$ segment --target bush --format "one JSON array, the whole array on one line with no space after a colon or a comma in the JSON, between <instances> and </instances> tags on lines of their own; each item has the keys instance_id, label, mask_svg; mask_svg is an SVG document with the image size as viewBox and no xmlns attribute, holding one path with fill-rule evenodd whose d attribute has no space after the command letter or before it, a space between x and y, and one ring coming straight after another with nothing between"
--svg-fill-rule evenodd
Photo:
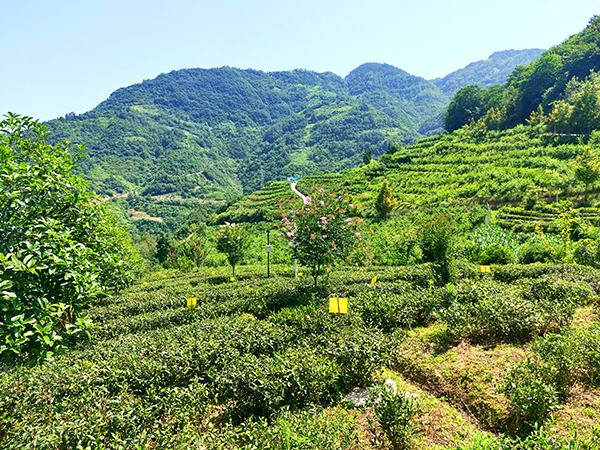
<instances>
[{"instance_id":1,"label":"bush","mask_svg":"<svg viewBox=\"0 0 600 450\"><path fill-rule=\"evenodd\" d=\"M545 262L553 260L553 251L541 243L526 243L521 246L519 257L519 262L523 264L531 264L537 262Z\"/></svg>"},{"instance_id":2,"label":"bush","mask_svg":"<svg viewBox=\"0 0 600 450\"><path fill-rule=\"evenodd\" d=\"M590 239L583 239L585 240L578 241L573 253L574 260L577 264L600 268L600 247L597 242Z\"/></svg>"},{"instance_id":3,"label":"bush","mask_svg":"<svg viewBox=\"0 0 600 450\"><path fill-rule=\"evenodd\" d=\"M519 285L510 285L493 281L465 282L455 285L450 285L441 291L442 303L447 306L439 312L440 318L447 324L450 331L456 336L521 339L527 339L536 335L568 326L571 322L576 307L584 305L594 298L594 293L586 282L574 282L551 278L534 279L524 280Z\"/></svg>"},{"instance_id":4,"label":"bush","mask_svg":"<svg viewBox=\"0 0 600 450\"><path fill-rule=\"evenodd\" d=\"M431 262L437 285L443 285L449 282L453 277L452 262L452 250L454 227L454 220L451 215L443 214L430 217L422 221L419 228L420 242L424 262Z\"/></svg>"},{"instance_id":5,"label":"bush","mask_svg":"<svg viewBox=\"0 0 600 450\"><path fill-rule=\"evenodd\" d=\"M516 258L514 252L509 249L504 247L499 244L492 244L486 248L481 254L479 258L480 265L481 264L487 265L492 264L510 264L515 262Z\"/></svg>"},{"instance_id":6,"label":"bush","mask_svg":"<svg viewBox=\"0 0 600 450\"><path fill-rule=\"evenodd\" d=\"M128 236L118 228L82 177L73 174L82 149L63 141L53 146L46 143L48 136L45 127L30 118L10 114L0 124L0 288L0 355L13 354L36 361L51 358L54 353L65 348L67 336L87 329L91 325L82 310L110 288L122 288L132 281L141 267L140 260Z\"/></svg>"},{"instance_id":7,"label":"bush","mask_svg":"<svg viewBox=\"0 0 600 450\"><path fill-rule=\"evenodd\" d=\"M396 294L373 292L365 292L359 295L352 303L366 326L379 328L388 333L398 328L412 328L416 326L422 326L429 322L433 321L433 311L438 306L435 298L427 291L423 289L407 288L404 292Z\"/></svg>"},{"instance_id":8,"label":"bush","mask_svg":"<svg viewBox=\"0 0 600 450\"><path fill-rule=\"evenodd\" d=\"M371 398L374 399L374 407L373 411L376 419L376 424L368 417L370 431L373 436L372 441L373 444L382 448L389 448L388 441L393 450L404 450L412 448L415 436L417 435L418 429L414 421L415 415L419 413L420 405L418 401L406 393L402 392L397 393L389 387L385 386L383 388L379 387L371 390Z\"/></svg>"},{"instance_id":9,"label":"bush","mask_svg":"<svg viewBox=\"0 0 600 450\"><path fill-rule=\"evenodd\" d=\"M289 350L267 357L258 358L252 355L246 354L232 360L225 370L216 367L211 371L217 387L220 402L234 402L228 414L236 423L250 416L268 417L285 406L297 409L312 404L321 404L326 403L337 397L338 373L335 363L307 348Z\"/></svg>"}]
</instances>

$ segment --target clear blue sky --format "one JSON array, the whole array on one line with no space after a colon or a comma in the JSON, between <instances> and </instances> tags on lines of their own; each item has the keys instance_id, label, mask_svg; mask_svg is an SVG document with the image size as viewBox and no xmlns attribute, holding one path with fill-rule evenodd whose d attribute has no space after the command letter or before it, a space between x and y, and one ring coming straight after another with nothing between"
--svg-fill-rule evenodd
<instances>
[{"instance_id":1,"label":"clear blue sky","mask_svg":"<svg viewBox=\"0 0 600 450\"><path fill-rule=\"evenodd\" d=\"M440 77L502 49L550 48L583 29L594 14L600 14L600 0L507 0L493 2L475 0L121 0L0 0L0 41L3 45L0 55L0 116L10 111L46 120L71 112L80 113L90 110L117 89L176 69L197 67L206 68L226 66L272 71L302 68L319 72L330 71L343 76L364 62L387 63L428 79Z\"/></svg>"}]
</instances>

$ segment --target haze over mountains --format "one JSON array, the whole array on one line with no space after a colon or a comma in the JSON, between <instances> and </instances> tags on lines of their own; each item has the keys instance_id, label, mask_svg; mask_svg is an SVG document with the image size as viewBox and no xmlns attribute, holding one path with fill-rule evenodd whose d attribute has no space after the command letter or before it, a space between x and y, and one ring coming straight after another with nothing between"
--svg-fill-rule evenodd
<instances>
[{"instance_id":1,"label":"haze over mountains","mask_svg":"<svg viewBox=\"0 0 600 450\"><path fill-rule=\"evenodd\" d=\"M344 78L329 72L319 73L303 70L269 73L251 69L243 70L227 67L211 69L186 69L174 71L116 91L105 101L89 112L79 115L72 114L46 123L56 138L86 144L89 157L83 160L82 168L96 191L108 196L133 192L153 196L174 195L212 200L219 200L256 190L269 181L287 176L337 171L358 165L365 150L370 149L375 156L382 154L390 144L401 141L406 145L442 130L441 114L456 90L465 85L475 83L484 87L504 81L516 65L527 63L541 54L541 49L519 51L511 50L493 53L487 60L474 63L443 78L429 81L387 64L367 63L355 69Z\"/></svg>"}]
</instances>

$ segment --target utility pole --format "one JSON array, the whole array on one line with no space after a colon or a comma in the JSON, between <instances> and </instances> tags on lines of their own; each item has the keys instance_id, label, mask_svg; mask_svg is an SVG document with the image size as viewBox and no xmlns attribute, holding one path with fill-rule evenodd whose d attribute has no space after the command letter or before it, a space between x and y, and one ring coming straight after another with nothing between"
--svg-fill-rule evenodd
<instances>
[{"instance_id":1,"label":"utility pole","mask_svg":"<svg viewBox=\"0 0 600 450\"><path fill-rule=\"evenodd\" d=\"M271 250L270 239L270 230L266 228L265 233L267 236L267 243L266 247L267 257L267 278L271 277L270 276L270 254Z\"/></svg>"}]
</instances>

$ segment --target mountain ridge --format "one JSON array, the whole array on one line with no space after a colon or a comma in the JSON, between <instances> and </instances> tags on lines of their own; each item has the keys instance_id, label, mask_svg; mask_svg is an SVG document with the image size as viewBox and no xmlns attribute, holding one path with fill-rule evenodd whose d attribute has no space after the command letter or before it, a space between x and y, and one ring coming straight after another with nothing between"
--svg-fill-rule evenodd
<instances>
[{"instance_id":1,"label":"mountain ridge","mask_svg":"<svg viewBox=\"0 0 600 450\"><path fill-rule=\"evenodd\" d=\"M121 210L142 210L152 216L169 216L157 213L154 203L167 197L181 204L198 205L198 201L222 201L255 191L271 180L281 180L288 176L334 172L357 166L368 149L376 158L398 141L411 145L421 138L441 131L441 114L450 100L434 83L388 64L364 63L343 78L331 72L319 73L302 69L273 72L227 67L207 69L198 68L175 70L115 91L95 108L80 115L72 115L46 122L56 140L68 139L73 142L86 144L89 157L83 161L81 169L96 191L107 197L136 193L136 205L120 205ZM164 226L171 230L181 218L179 212L171 212L172 221L166 220Z\"/></svg>"}]
</instances>

